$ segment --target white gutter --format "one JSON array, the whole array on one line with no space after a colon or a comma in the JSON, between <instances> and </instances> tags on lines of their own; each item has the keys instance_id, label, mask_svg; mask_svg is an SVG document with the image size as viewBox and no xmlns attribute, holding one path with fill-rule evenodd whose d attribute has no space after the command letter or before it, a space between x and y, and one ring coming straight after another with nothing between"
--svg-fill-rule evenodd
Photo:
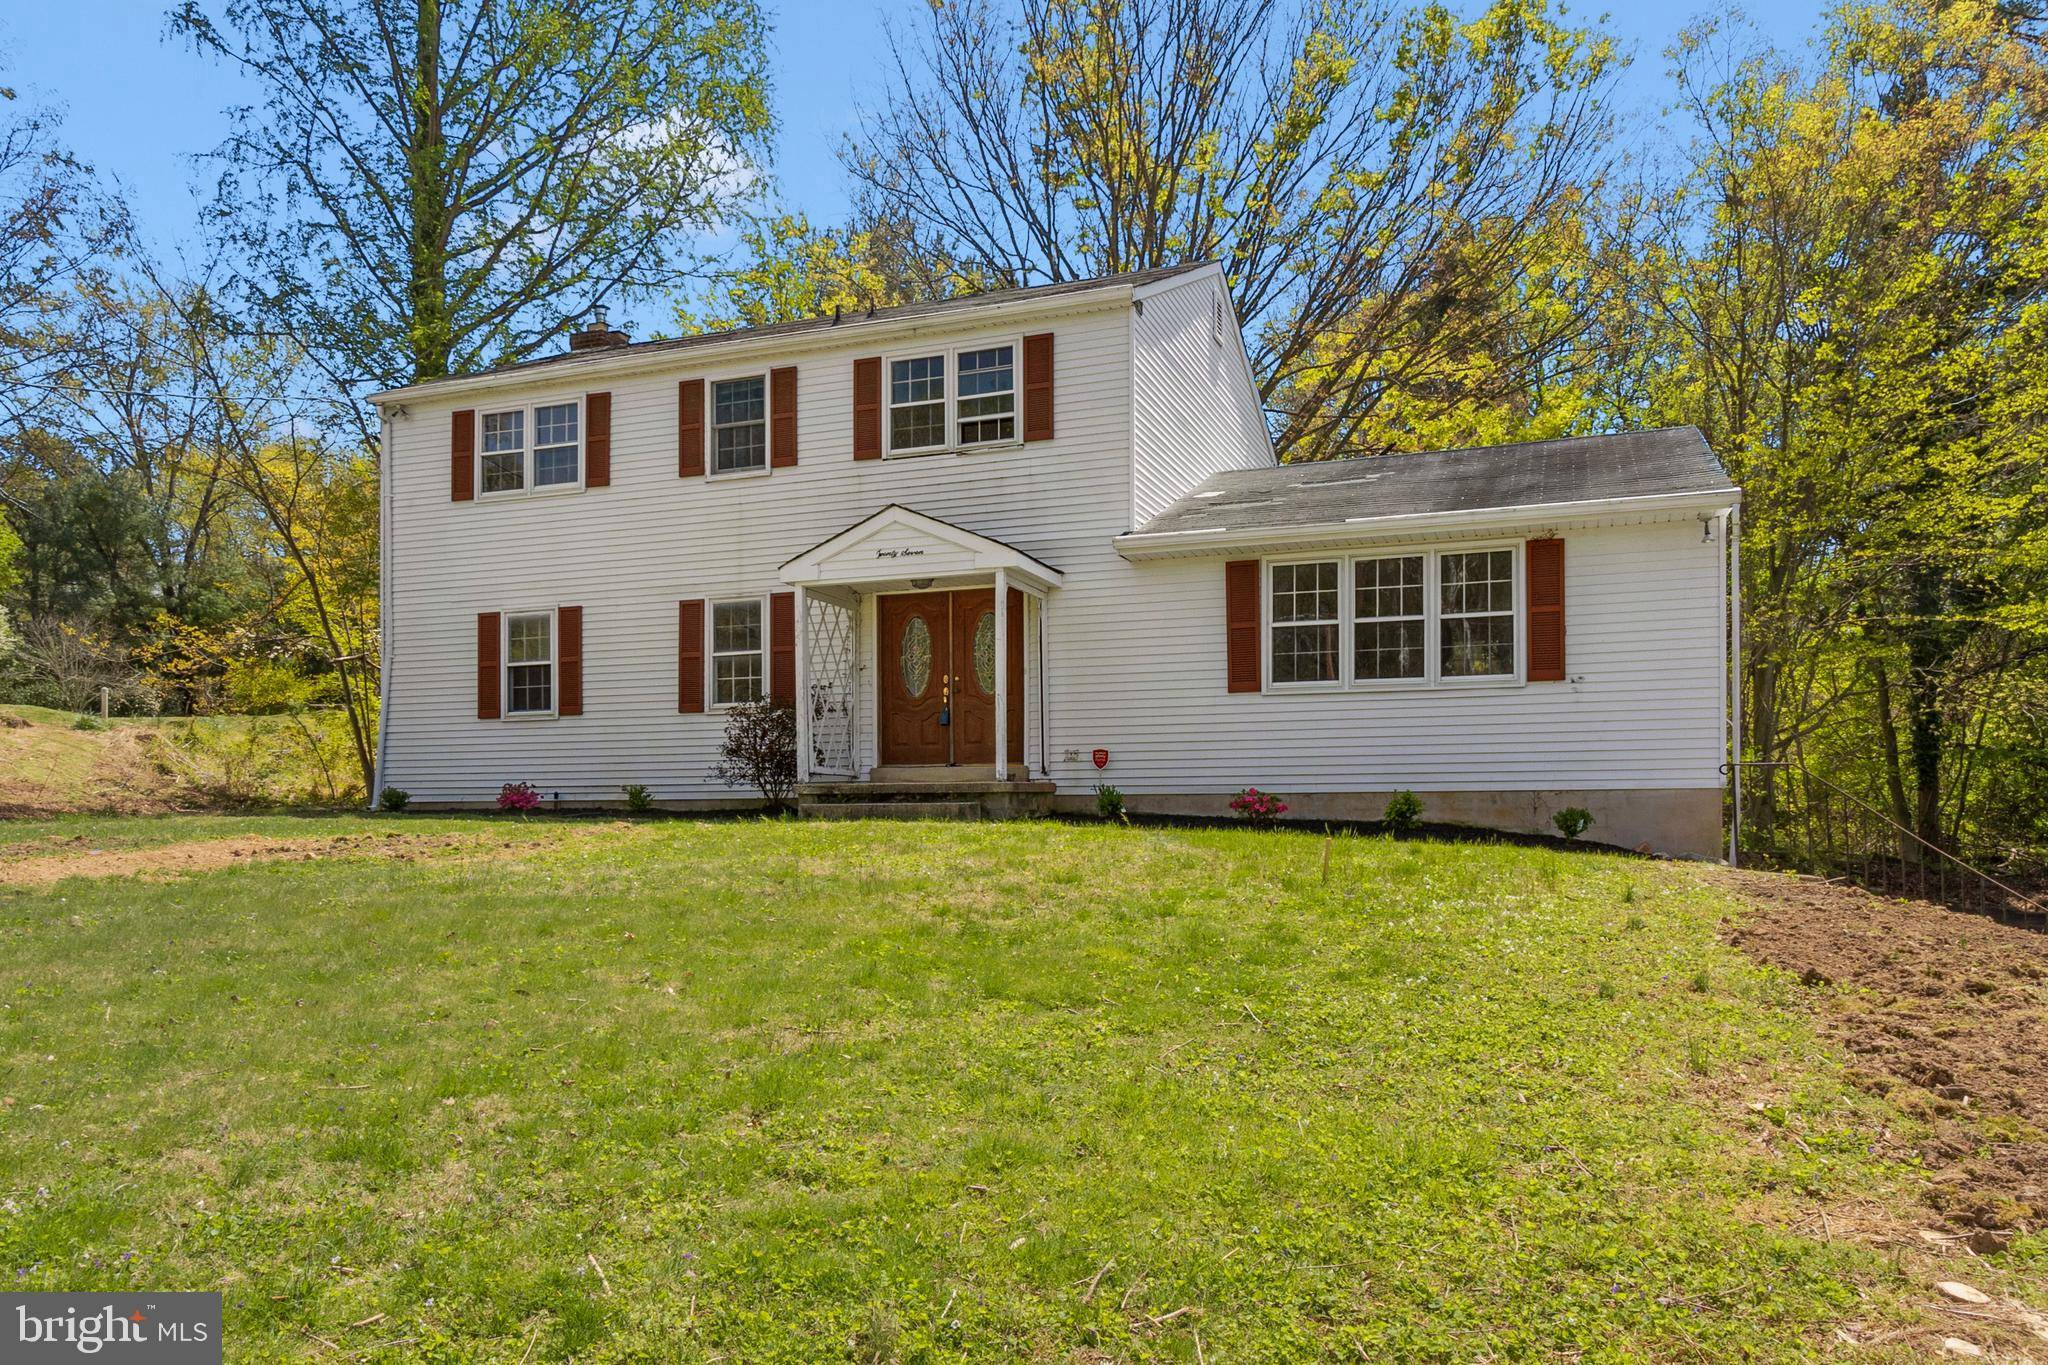
<instances>
[{"instance_id":1,"label":"white gutter","mask_svg":"<svg viewBox=\"0 0 2048 1365\"><path fill-rule=\"evenodd\" d=\"M656 343L573 352L505 369L429 381L368 395L367 401L377 405L558 384L580 384L592 378L618 378L687 366L724 365L794 351L814 351L828 338L854 336L879 346L929 333L936 326L978 325L1006 320L1053 316L1128 305L1134 288L1129 283L1107 283L1097 287L1044 297L993 301L959 300L944 309L929 309L909 317L850 315L835 323L823 321L786 330L750 329L675 345Z\"/></svg>"},{"instance_id":2,"label":"white gutter","mask_svg":"<svg viewBox=\"0 0 2048 1365\"><path fill-rule=\"evenodd\" d=\"M1199 528L1182 531L1127 533L1113 538L1116 551L1127 559L1170 557L1238 549L1283 548L1311 540L1355 538L1504 527L1563 518L1584 518L1628 514L1678 514L1701 511L1719 512L1740 504L1741 490L1729 487L1707 491L1466 509L1444 512L1348 518L1339 522L1323 522L1281 527Z\"/></svg>"}]
</instances>

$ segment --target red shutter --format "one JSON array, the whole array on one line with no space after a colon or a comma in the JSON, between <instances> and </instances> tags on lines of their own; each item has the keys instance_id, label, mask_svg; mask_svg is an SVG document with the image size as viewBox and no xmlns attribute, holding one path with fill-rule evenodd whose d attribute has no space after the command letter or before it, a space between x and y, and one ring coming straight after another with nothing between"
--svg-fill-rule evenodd
<instances>
[{"instance_id":1,"label":"red shutter","mask_svg":"<svg viewBox=\"0 0 2048 1365\"><path fill-rule=\"evenodd\" d=\"M678 605L678 710L682 713L702 713L705 709L705 670L704 659L705 603L702 599L682 600Z\"/></svg>"},{"instance_id":2,"label":"red shutter","mask_svg":"<svg viewBox=\"0 0 2048 1365\"><path fill-rule=\"evenodd\" d=\"M679 477L696 477L705 475L704 408L704 380L682 380L678 387L679 421Z\"/></svg>"},{"instance_id":3,"label":"red shutter","mask_svg":"<svg viewBox=\"0 0 2048 1365\"><path fill-rule=\"evenodd\" d=\"M769 645L770 651L769 697L776 706L794 706L796 702L796 673L795 654L796 632L794 593L783 592L770 595Z\"/></svg>"},{"instance_id":4,"label":"red shutter","mask_svg":"<svg viewBox=\"0 0 2048 1365\"><path fill-rule=\"evenodd\" d=\"M1227 639L1227 690L1232 693L1253 693L1261 691L1260 606L1260 562L1255 559L1226 562L1225 573Z\"/></svg>"},{"instance_id":5,"label":"red shutter","mask_svg":"<svg viewBox=\"0 0 2048 1365\"><path fill-rule=\"evenodd\" d=\"M460 410L452 413L451 452L451 501L473 500L475 493L475 410Z\"/></svg>"},{"instance_id":6,"label":"red shutter","mask_svg":"<svg viewBox=\"0 0 2048 1365\"><path fill-rule=\"evenodd\" d=\"M882 361L877 357L854 360L854 459L859 460L878 459L882 453Z\"/></svg>"},{"instance_id":7,"label":"red shutter","mask_svg":"<svg viewBox=\"0 0 2048 1365\"><path fill-rule=\"evenodd\" d=\"M1009 685L1008 728L1008 757L1013 764L1028 768L1024 752L1023 727L1025 704L1024 672L1025 600L1021 590L1012 587L1008 592L1006 627L1007 672Z\"/></svg>"},{"instance_id":8,"label":"red shutter","mask_svg":"<svg viewBox=\"0 0 2048 1365\"><path fill-rule=\"evenodd\" d=\"M611 467L611 396L609 391L585 394L585 456L584 483L586 488L609 487Z\"/></svg>"},{"instance_id":9,"label":"red shutter","mask_svg":"<svg viewBox=\"0 0 2048 1365\"><path fill-rule=\"evenodd\" d=\"M560 717L579 716L583 713L583 633L582 608L578 606L564 606L557 609L557 660L558 680L556 713Z\"/></svg>"},{"instance_id":10,"label":"red shutter","mask_svg":"<svg viewBox=\"0 0 2048 1365\"><path fill-rule=\"evenodd\" d=\"M771 421L771 444L770 465L775 468L792 467L798 464L797 439L797 367L777 367L770 372L769 380Z\"/></svg>"},{"instance_id":11,"label":"red shutter","mask_svg":"<svg viewBox=\"0 0 2048 1365\"><path fill-rule=\"evenodd\" d=\"M1023 339L1023 439L1028 442L1052 439L1054 432L1054 338L1052 333L1026 335Z\"/></svg>"},{"instance_id":12,"label":"red shutter","mask_svg":"<svg viewBox=\"0 0 2048 1365\"><path fill-rule=\"evenodd\" d=\"M501 714L500 654L501 636L501 618L499 612L479 613L477 620L477 718L482 719L499 719Z\"/></svg>"},{"instance_id":13,"label":"red shutter","mask_svg":"<svg viewBox=\"0 0 2048 1365\"><path fill-rule=\"evenodd\" d=\"M1529 681L1559 681L1565 679L1565 613L1564 542L1559 538L1529 539L1526 549L1528 640L1527 674Z\"/></svg>"}]
</instances>

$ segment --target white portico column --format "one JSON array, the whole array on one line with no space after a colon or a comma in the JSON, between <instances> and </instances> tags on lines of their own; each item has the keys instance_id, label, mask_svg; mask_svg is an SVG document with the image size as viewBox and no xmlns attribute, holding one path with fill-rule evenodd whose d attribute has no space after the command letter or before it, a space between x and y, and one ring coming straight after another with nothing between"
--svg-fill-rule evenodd
<instances>
[{"instance_id":1,"label":"white portico column","mask_svg":"<svg viewBox=\"0 0 2048 1365\"><path fill-rule=\"evenodd\" d=\"M811 730L812 716L808 637L809 614L807 589L801 584L794 587L794 643L796 762L796 778L799 783L809 782L811 776L812 756Z\"/></svg>"},{"instance_id":2,"label":"white portico column","mask_svg":"<svg viewBox=\"0 0 2048 1365\"><path fill-rule=\"evenodd\" d=\"M1014 700L1009 696L1008 639L1007 617L1009 608L1006 570L998 566L995 571L994 658L996 681L995 687L994 746L996 779L1000 781L1008 781L1008 711Z\"/></svg>"}]
</instances>

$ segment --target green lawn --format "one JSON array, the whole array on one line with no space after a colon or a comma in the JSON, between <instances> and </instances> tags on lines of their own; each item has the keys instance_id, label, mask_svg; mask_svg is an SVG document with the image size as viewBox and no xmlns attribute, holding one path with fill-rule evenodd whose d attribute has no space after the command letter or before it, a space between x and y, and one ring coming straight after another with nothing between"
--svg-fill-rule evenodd
<instances>
[{"instance_id":1,"label":"green lawn","mask_svg":"<svg viewBox=\"0 0 2048 1365\"><path fill-rule=\"evenodd\" d=\"M491 846L408 863L364 858L245 866L175 881L69 880L37 892L0 886L0 1283L12 1288L223 1288L230 1359L551 1360L1209 1360L1791 1356L1825 1346L1830 1323L1889 1303L1899 1274L1878 1254L1782 1230L1816 1205L1882 1193L1897 1176L1866 1153L1881 1122L1781 1001L1789 989L1715 940L1727 902L1681 870L1637 860L1534 849L1337 839L1298 834L1043 825L374 821L305 821L56 823L125 848L229 832L479 829Z\"/></svg>"}]
</instances>

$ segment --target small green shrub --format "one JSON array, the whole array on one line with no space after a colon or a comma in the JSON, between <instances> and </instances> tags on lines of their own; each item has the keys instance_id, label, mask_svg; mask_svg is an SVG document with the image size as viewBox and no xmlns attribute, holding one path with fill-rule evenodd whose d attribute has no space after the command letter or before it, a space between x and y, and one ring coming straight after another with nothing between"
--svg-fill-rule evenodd
<instances>
[{"instance_id":1,"label":"small green shrub","mask_svg":"<svg viewBox=\"0 0 2048 1365\"><path fill-rule=\"evenodd\" d=\"M108 728L94 716L81 715L74 720L71 729L78 731L100 731Z\"/></svg>"},{"instance_id":2,"label":"small green shrub","mask_svg":"<svg viewBox=\"0 0 2048 1365\"><path fill-rule=\"evenodd\" d=\"M1403 789L1394 793L1383 812L1382 823L1387 832L1402 836L1413 835L1420 827L1424 804L1412 791Z\"/></svg>"},{"instance_id":3,"label":"small green shrub","mask_svg":"<svg viewBox=\"0 0 2048 1365\"><path fill-rule=\"evenodd\" d=\"M1119 788L1109 784L1098 784L1095 789L1097 812L1103 819L1121 821L1125 819L1125 808L1124 797Z\"/></svg>"},{"instance_id":4,"label":"small green shrub","mask_svg":"<svg viewBox=\"0 0 2048 1365\"><path fill-rule=\"evenodd\" d=\"M386 812L395 813L405 810L411 798L408 792L394 786L386 786L380 794L379 801L380 809Z\"/></svg>"},{"instance_id":5,"label":"small green shrub","mask_svg":"<svg viewBox=\"0 0 2048 1365\"><path fill-rule=\"evenodd\" d=\"M1711 979L1707 971L1703 969L1695 973L1691 983L1692 988L1695 992L1703 994L1710 992L1711 988Z\"/></svg>"},{"instance_id":6,"label":"small green shrub","mask_svg":"<svg viewBox=\"0 0 2048 1365\"><path fill-rule=\"evenodd\" d=\"M639 814L648 812L653 807L653 798L649 789L644 784L628 784L623 788L628 812Z\"/></svg>"},{"instance_id":7,"label":"small green shrub","mask_svg":"<svg viewBox=\"0 0 2048 1365\"><path fill-rule=\"evenodd\" d=\"M1585 832L1594 822L1591 813L1584 808L1568 807L1558 811L1552 816L1554 824L1566 840L1575 839Z\"/></svg>"}]
</instances>

